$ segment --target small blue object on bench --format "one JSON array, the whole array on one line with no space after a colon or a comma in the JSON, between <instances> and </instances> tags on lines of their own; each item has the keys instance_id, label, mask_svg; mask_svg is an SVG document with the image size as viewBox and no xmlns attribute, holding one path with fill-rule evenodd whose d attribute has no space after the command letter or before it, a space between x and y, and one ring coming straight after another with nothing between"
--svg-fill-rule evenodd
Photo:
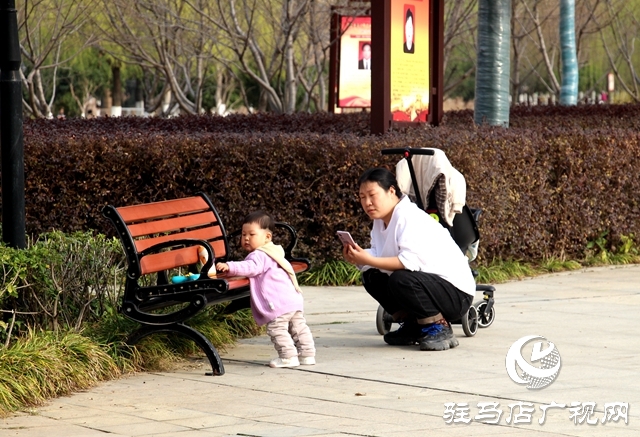
<instances>
[{"instance_id":1,"label":"small blue object on bench","mask_svg":"<svg viewBox=\"0 0 640 437\"><path fill-rule=\"evenodd\" d=\"M108 205L103 208L103 215L112 222L123 246L128 264L126 282L120 310L126 317L141 324L141 328L129 336L128 343L134 344L146 336L158 332L175 332L191 338L204 352L211 363L213 375L224 375L224 367L216 349L206 336L184 323L210 305L232 301L225 309L227 313L249 306L249 279L245 277L218 275L209 277L208 273L214 262L229 261L230 239L240 233L227 234L217 211L206 194L200 193L193 197L119 207ZM308 259L292 257L292 252L297 242L297 234L291 226L285 223L276 223L277 230L284 230L282 237L278 232L273 239L285 248L285 255L297 274L308 270L310 266ZM205 247L209 260L198 270L199 259L198 249ZM190 275L182 275L180 270L188 270ZM178 273L172 278L168 275ZM285 242L278 241L280 236Z\"/></svg>"}]
</instances>

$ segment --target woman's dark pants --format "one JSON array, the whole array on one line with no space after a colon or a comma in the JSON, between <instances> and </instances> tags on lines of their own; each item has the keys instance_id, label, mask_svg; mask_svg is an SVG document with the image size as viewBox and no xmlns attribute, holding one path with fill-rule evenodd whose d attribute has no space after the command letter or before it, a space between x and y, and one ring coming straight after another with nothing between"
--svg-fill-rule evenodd
<instances>
[{"instance_id":1,"label":"woman's dark pants","mask_svg":"<svg viewBox=\"0 0 640 437\"><path fill-rule=\"evenodd\" d=\"M436 275L428 273L405 270L394 271L390 276L377 269L369 269L363 273L363 281L366 291L391 315L401 312L408 312L417 320L435 316L440 312L447 321L457 321L464 315L469 308L473 300L472 296L459 290L448 282Z\"/></svg>"}]
</instances>

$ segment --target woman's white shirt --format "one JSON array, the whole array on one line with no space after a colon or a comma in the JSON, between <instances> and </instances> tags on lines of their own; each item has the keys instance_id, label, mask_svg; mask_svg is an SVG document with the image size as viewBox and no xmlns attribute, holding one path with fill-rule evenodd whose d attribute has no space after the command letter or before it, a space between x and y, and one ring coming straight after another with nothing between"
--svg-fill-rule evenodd
<instances>
[{"instance_id":1,"label":"woman's white shirt","mask_svg":"<svg viewBox=\"0 0 640 437\"><path fill-rule=\"evenodd\" d=\"M407 270L425 272L435 274L447 281L460 290L473 296L475 295L475 281L468 264L468 260L452 238L448 230L404 195L394 209L389 224L386 228L382 219L375 219L371 233L371 247L368 252L377 257L393 257L397 256ZM388 274L392 272L385 270L380 270ZM366 265L363 270L370 268Z\"/></svg>"}]
</instances>

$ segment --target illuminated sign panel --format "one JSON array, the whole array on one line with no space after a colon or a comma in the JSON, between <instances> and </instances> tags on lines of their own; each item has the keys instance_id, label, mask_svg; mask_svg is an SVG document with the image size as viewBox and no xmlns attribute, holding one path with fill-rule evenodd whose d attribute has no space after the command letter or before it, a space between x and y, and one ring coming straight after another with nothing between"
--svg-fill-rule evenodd
<instances>
[{"instance_id":1,"label":"illuminated sign panel","mask_svg":"<svg viewBox=\"0 0 640 437\"><path fill-rule=\"evenodd\" d=\"M429 67L430 57L429 25L430 21L430 0L391 0L390 74L391 110L393 121L408 122L426 122L429 111L430 81Z\"/></svg>"},{"instance_id":2,"label":"illuminated sign panel","mask_svg":"<svg viewBox=\"0 0 640 437\"><path fill-rule=\"evenodd\" d=\"M367 108L371 106L371 58L375 52L371 45L371 16L342 16L340 20L341 32L340 40L339 67L338 107L347 108Z\"/></svg>"}]
</instances>

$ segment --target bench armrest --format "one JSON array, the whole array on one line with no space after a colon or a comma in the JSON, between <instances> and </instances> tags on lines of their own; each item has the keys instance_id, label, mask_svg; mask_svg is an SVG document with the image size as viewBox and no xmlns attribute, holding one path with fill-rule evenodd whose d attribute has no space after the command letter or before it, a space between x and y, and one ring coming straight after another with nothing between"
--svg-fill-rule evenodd
<instances>
[{"instance_id":1,"label":"bench armrest","mask_svg":"<svg viewBox=\"0 0 640 437\"><path fill-rule=\"evenodd\" d=\"M276 222L274 226L287 230L290 236L290 240L288 245L284 248L285 254L286 259L291 260L292 258L292 252L297 244L298 237L296 232L294 228L288 224L283 222Z\"/></svg>"}]
</instances>

